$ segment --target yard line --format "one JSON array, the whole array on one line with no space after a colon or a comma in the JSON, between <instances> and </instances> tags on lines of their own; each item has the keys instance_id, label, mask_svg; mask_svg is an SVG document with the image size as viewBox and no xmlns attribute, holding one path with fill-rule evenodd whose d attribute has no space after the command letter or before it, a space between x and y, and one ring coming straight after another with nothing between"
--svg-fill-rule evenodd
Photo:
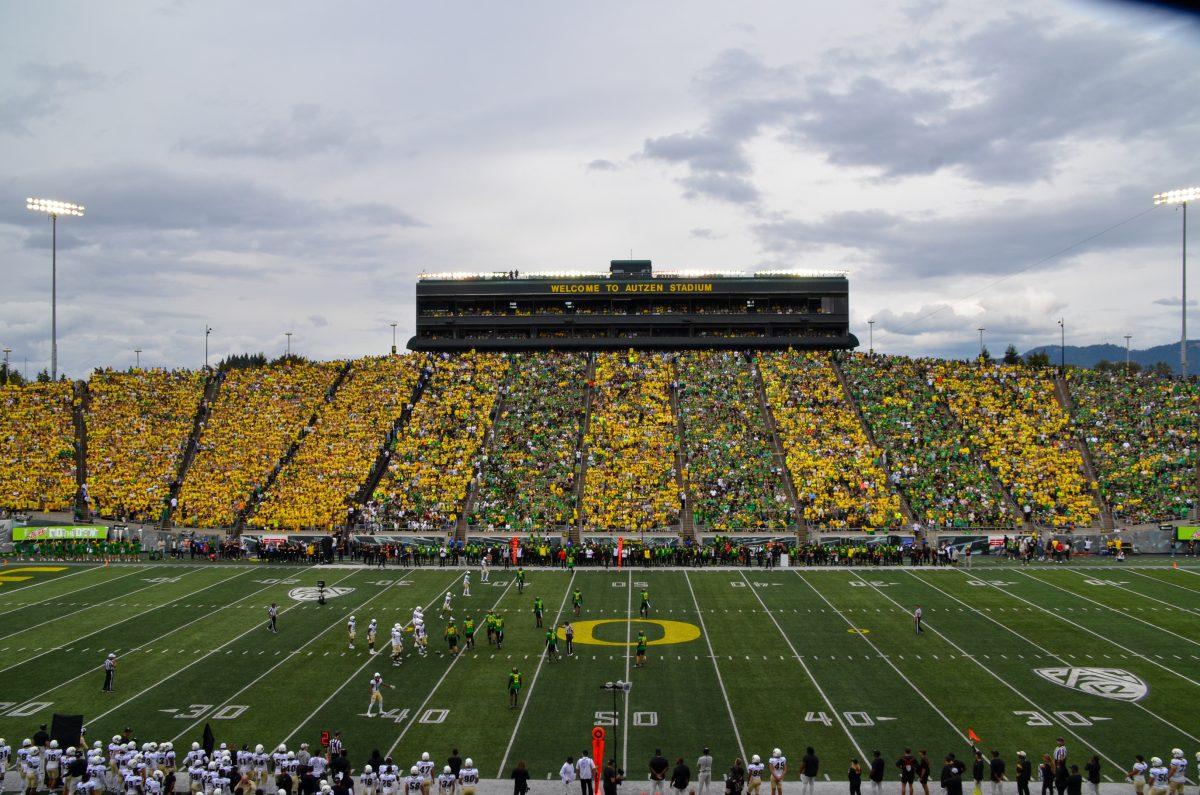
<instances>
[{"instance_id":1,"label":"yard line","mask_svg":"<svg viewBox=\"0 0 1200 795\"><path fill-rule=\"evenodd\" d=\"M889 656L883 654L869 638L863 633L854 633L870 646L874 652L892 668L904 683L908 685L915 692L950 726L953 732L969 745L972 745L967 737L944 712L929 699L922 689L914 685L892 661ZM833 610L835 614L842 618L851 629L855 628L854 624L819 591L797 570L792 571L817 594L820 599Z\"/></svg>"},{"instance_id":2,"label":"yard line","mask_svg":"<svg viewBox=\"0 0 1200 795\"><path fill-rule=\"evenodd\" d=\"M341 624L345 616L345 611L327 627L312 636L292 652L282 656L279 661L229 697L212 711L217 712L227 706L236 698L281 666L292 659L292 655L299 652L315 641ZM385 587L350 611L355 612L362 609L368 604L391 589L400 580L396 580ZM205 718L199 718L172 738L171 742L176 742L201 722ZM415 570L410 569L400 574L400 579Z\"/></svg>"},{"instance_id":3,"label":"yard line","mask_svg":"<svg viewBox=\"0 0 1200 795\"><path fill-rule=\"evenodd\" d=\"M418 708L414 711L412 716L384 756L386 758L391 756L408 731L412 727L435 693L459 659L463 658L461 653L453 658L442 675L434 685ZM515 580L515 575L510 580L492 606L492 611L496 608L511 588ZM453 586L458 580L454 580L448 588ZM313 713L314 716L320 708Z\"/></svg>"},{"instance_id":4,"label":"yard line","mask_svg":"<svg viewBox=\"0 0 1200 795\"><path fill-rule=\"evenodd\" d=\"M132 697L116 705L110 709L90 719L91 722L97 722L102 718L108 715L177 676L184 671L204 660L238 640L255 631L263 631L264 623L257 622L253 626L231 639L191 661L191 662L148 687L144 687ZM281 615L299 606L302 603L298 602L279 611ZM354 575L355 571L352 571L332 584L336 585Z\"/></svg>"},{"instance_id":5,"label":"yard line","mask_svg":"<svg viewBox=\"0 0 1200 795\"><path fill-rule=\"evenodd\" d=\"M1109 583L1113 586L1136 596L1156 602L1170 608L1195 614L1196 610L1192 608L1185 607L1127 588L1115 581L1110 580ZM1082 571L1073 571L1085 578L1089 578L1090 575ZM1153 578L1147 578L1153 580Z\"/></svg>"},{"instance_id":6,"label":"yard line","mask_svg":"<svg viewBox=\"0 0 1200 795\"><path fill-rule=\"evenodd\" d=\"M750 582L743 571L741 575L747 586L754 594L770 619L780 633L795 658L800 664L818 692L852 744L859 753L860 758L864 759L868 758L864 750L852 735L840 712L836 710L810 669L798 653L792 642L772 613L767 607L756 589L751 586Z\"/></svg>"},{"instance_id":7,"label":"yard line","mask_svg":"<svg viewBox=\"0 0 1200 795\"><path fill-rule=\"evenodd\" d=\"M633 588L632 571L628 571L627 586L627 632L625 650L625 668L624 681L630 683L630 660L629 647L631 640L632 610L632 592ZM631 687L624 688L623 709L621 720L623 738L622 761L622 769L628 769L627 755L628 745L629 704Z\"/></svg>"},{"instance_id":8,"label":"yard line","mask_svg":"<svg viewBox=\"0 0 1200 795\"><path fill-rule=\"evenodd\" d=\"M685 581L688 585L699 620L701 632L704 636L727 710L738 745L741 759L747 758L737 722L733 712L729 697L718 665L710 639L708 635L702 613L691 582L689 573L685 571Z\"/></svg>"},{"instance_id":9,"label":"yard line","mask_svg":"<svg viewBox=\"0 0 1200 795\"><path fill-rule=\"evenodd\" d=\"M62 619L108 603L156 586L164 583L152 583L144 587L122 594L92 605L88 605L72 612L57 616L33 625L27 626L18 631L0 637L0 641L7 639L28 631ZM140 573L135 569L128 574L113 579L114 581Z\"/></svg>"},{"instance_id":10,"label":"yard line","mask_svg":"<svg viewBox=\"0 0 1200 795\"><path fill-rule=\"evenodd\" d=\"M204 614L184 624L147 641L139 647L130 649L122 653L122 659L126 659L130 654L134 654L141 650L146 650L149 645L158 641L195 623L211 616L233 605L230 603L210 612ZM52 687L36 696L31 697L26 701L33 701L73 682L83 677L94 673L95 669L89 668L81 673ZM247 570L242 573L214 583L194 593L198 593L206 589L226 584L241 575L248 573L253 570ZM268 585L249 594L245 598L250 598L275 585Z\"/></svg>"},{"instance_id":11,"label":"yard line","mask_svg":"<svg viewBox=\"0 0 1200 795\"><path fill-rule=\"evenodd\" d=\"M1121 571L1127 571L1135 575L1149 580L1153 582L1166 585L1186 591L1192 594L1200 594L1200 590L1164 580L1159 580L1135 570L1125 569L1121 569Z\"/></svg>"},{"instance_id":12,"label":"yard line","mask_svg":"<svg viewBox=\"0 0 1200 795\"><path fill-rule=\"evenodd\" d=\"M498 770L497 778L502 778L504 769L528 705L531 701L533 692L539 675L547 656L543 650L531 681L529 690L523 702L515 725ZM566 600L572 589L575 574L573 570L555 619L555 631L564 610Z\"/></svg>"},{"instance_id":13,"label":"yard line","mask_svg":"<svg viewBox=\"0 0 1200 795\"><path fill-rule=\"evenodd\" d=\"M1024 635L976 608L954 595L909 571L910 575L916 579L966 607L1034 647L1050 658L1070 667L1071 663L1061 656L1052 652ZM1162 717L1152 710L1137 702L1127 702L1176 731L1181 733L1196 741L1200 741L1200 739Z\"/></svg>"},{"instance_id":14,"label":"yard line","mask_svg":"<svg viewBox=\"0 0 1200 795\"><path fill-rule=\"evenodd\" d=\"M1030 579L1086 601L1114 614L1128 618L1151 627L1158 631L1171 635L1194 645L1200 646L1200 642L1191 639L1138 617L1131 613L1118 610L1072 590L1056 585L1050 581L1035 577L1024 572L1019 572ZM1200 686L1200 681L1192 683Z\"/></svg>"},{"instance_id":15,"label":"yard line","mask_svg":"<svg viewBox=\"0 0 1200 795\"><path fill-rule=\"evenodd\" d=\"M52 578L43 579L5 591L0 592L0 600L8 596L21 591L56 582L75 576L104 568L100 566L87 566L78 571ZM35 568L39 565L45 564L37 564L27 568ZM0 567L0 572L7 567Z\"/></svg>"},{"instance_id":16,"label":"yard line","mask_svg":"<svg viewBox=\"0 0 1200 795\"><path fill-rule=\"evenodd\" d=\"M1028 698L1023 692L1008 682L977 659L927 621L922 624L952 646L964 657L970 660L987 673L1014 693L1032 707L1040 711L1041 705ZM1060 722L1063 731L1073 737L1086 747L1090 748L1115 766L1120 768L1120 764L1108 757L1073 731L1065 722ZM852 572L853 576L868 584L873 590L898 607L902 606L886 593L860 576L856 572Z\"/></svg>"},{"instance_id":17,"label":"yard line","mask_svg":"<svg viewBox=\"0 0 1200 795\"><path fill-rule=\"evenodd\" d=\"M27 602L20 605L23 608L33 607L39 605L58 599L64 599L69 596L83 591L88 590L120 580L138 573L137 569L132 570L134 571L107 580L70 591L35 602ZM53 582L66 577L81 573L94 570L94 569L84 569L83 572L76 572L54 580L47 580L42 582Z\"/></svg>"}]
</instances>

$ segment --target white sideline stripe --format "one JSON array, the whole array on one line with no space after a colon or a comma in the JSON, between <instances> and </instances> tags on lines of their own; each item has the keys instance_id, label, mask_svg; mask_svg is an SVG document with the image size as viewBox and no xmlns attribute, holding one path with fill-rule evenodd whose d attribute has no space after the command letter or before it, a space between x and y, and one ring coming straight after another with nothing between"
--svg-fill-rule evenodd
<instances>
[{"instance_id":1,"label":"white sideline stripe","mask_svg":"<svg viewBox=\"0 0 1200 795\"><path fill-rule=\"evenodd\" d=\"M963 656L968 658L984 671L1006 687L1028 704L1039 711L1042 707L977 659L974 655L970 655L960 646L927 621L921 622L946 642L957 650ZM1085 740L1064 723L1060 723L1062 729L1086 747L1090 748L1119 769L1121 765L1105 755L1099 750ZM874 585L868 582L868 586L877 593L898 606L900 606L893 598ZM867 581L855 574L863 583Z\"/></svg>"},{"instance_id":2,"label":"white sideline stripe","mask_svg":"<svg viewBox=\"0 0 1200 795\"><path fill-rule=\"evenodd\" d=\"M870 646L874 652L886 662L896 673L900 677L901 681L905 683L927 703L966 744L972 745L967 737L942 710L931 701L921 688L914 685L892 661L889 656L885 656L864 633L854 633ZM798 570L794 570L799 579L807 585L840 617L853 629L855 625L818 590L812 584L809 580L802 576Z\"/></svg>"},{"instance_id":3,"label":"white sideline stripe","mask_svg":"<svg viewBox=\"0 0 1200 795\"><path fill-rule=\"evenodd\" d=\"M415 723L431 699L455 665L463 656L460 651L450 662L441 676L431 689L423 701L414 712L409 721L401 731L397 738L384 756L390 757L409 730ZM511 588L516 579L514 575L508 582L497 599L493 604L491 609L494 610L500 603ZM446 589L450 589L459 581L456 577Z\"/></svg>"},{"instance_id":4,"label":"white sideline stripe","mask_svg":"<svg viewBox=\"0 0 1200 795\"><path fill-rule=\"evenodd\" d=\"M547 657L544 647L531 681L529 689L521 706L516 723L507 745L497 773L497 778L502 778L507 761L527 708L531 700L539 675ZM570 595L574 580L574 573L572 573L569 580L555 620L555 627L557 627L565 606L566 598Z\"/></svg>"},{"instance_id":5,"label":"white sideline stripe","mask_svg":"<svg viewBox=\"0 0 1200 795\"><path fill-rule=\"evenodd\" d=\"M1131 573L1155 583L1166 585L1186 591L1192 594L1200 595L1200 590L1164 580L1159 580L1135 570L1126 570L1122 569L1121 571L1128 571ZM1171 569L1163 569L1168 572Z\"/></svg>"},{"instance_id":6,"label":"white sideline stripe","mask_svg":"<svg viewBox=\"0 0 1200 795\"><path fill-rule=\"evenodd\" d=\"M195 623L233 606L232 602L213 611L202 615L184 624L147 641L136 647L123 652L119 655L122 659L141 651L148 651L151 644L156 642ZM83 677L94 673L95 669L90 667L84 671L27 700L33 701L73 682ZM193 593L195 593L230 582L241 575L237 575L212 584ZM241 598L243 599L252 597L274 586L268 585Z\"/></svg>"},{"instance_id":7,"label":"white sideline stripe","mask_svg":"<svg viewBox=\"0 0 1200 795\"><path fill-rule=\"evenodd\" d=\"M340 625L346 613L344 613L333 621L329 626L312 636L292 652L282 655L279 661L229 697L208 714L216 712L227 706L237 697L285 663L291 660L292 656ZM389 590L398 580L383 588L351 610L356 611L360 609ZM205 719L201 718L186 726L181 732L171 739L172 743L177 741ZM412 571L410 570L401 574L401 579Z\"/></svg>"},{"instance_id":8,"label":"white sideline stripe","mask_svg":"<svg viewBox=\"0 0 1200 795\"><path fill-rule=\"evenodd\" d=\"M956 596L921 578L910 572L914 579L936 590L946 596L963 605L1042 652L1046 655L1064 665L1072 665L1066 659L1050 651L1044 647L1003 623L975 608ZM1182 731L1168 721L1136 702L1129 702L1177 731ZM1094 746L1090 746L1101 756L1111 763L1117 763ZM1070 728L1060 721L1056 720L1066 731L1070 732Z\"/></svg>"},{"instance_id":9,"label":"white sideline stripe","mask_svg":"<svg viewBox=\"0 0 1200 795\"><path fill-rule=\"evenodd\" d=\"M757 589L751 586L750 582L743 571L742 577L759 602L770 619L780 633L795 659L799 662L808 677L852 744L858 752L860 758L867 759L866 753L851 733L840 712L836 710L820 684L800 655L787 634L780 625L773 614L767 607Z\"/></svg>"},{"instance_id":10,"label":"white sideline stripe","mask_svg":"<svg viewBox=\"0 0 1200 795\"><path fill-rule=\"evenodd\" d=\"M688 573L684 572L686 582L689 588L696 610L699 619L701 632L704 636L724 701L739 750L741 759L747 758L737 721L734 715L730 701L710 639L707 633L705 622Z\"/></svg>"},{"instance_id":11,"label":"white sideline stripe","mask_svg":"<svg viewBox=\"0 0 1200 795\"><path fill-rule=\"evenodd\" d=\"M0 596L0 607L7 603L5 597L27 589L58 582L71 577L103 569L103 566L87 566L89 567L68 574L40 580L5 591ZM93 586L87 586L68 593L75 593ZM4 573L6 566L0 567L0 573ZM33 566L45 566L47 563L38 563ZM50 597L42 601L48 601L55 597ZM114 580L106 580L110 582Z\"/></svg>"},{"instance_id":12,"label":"white sideline stripe","mask_svg":"<svg viewBox=\"0 0 1200 795\"><path fill-rule=\"evenodd\" d=\"M1185 607L1158 598L1123 586L1112 580L1111 585L1134 595L1160 604L1173 609L1180 610L1195 615L1197 611L1193 608ZM1090 576L1083 572L1075 572L1086 578ZM1147 578L1154 582L1158 582L1151 578Z\"/></svg>"},{"instance_id":13,"label":"white sideline stripe","mask_svg":"<svg viewBox=\"0 0 1200 795\"><path fill-rule=\"evenodd\" d=\"M1151 627L1166 634L1174 635L1190 642L1196 643L1163 628L1125 612L1120 611L1097 602L1083 595L1056 585L1048 581L1028 575L1024 575L1035 582L1042 584L1097 605L1115 615L1126 617ZM1088 633L1120 648L1124 651L1170 672L1194 685L1200 687L1200 682L1192 679L1175 670L1129 648L1080 624L1072 624ZM1064 617L1053 614L1061 620L1068 621Z\"/></svg>"},{"instance_id":14,"label":"white sideline stripe","mask_svg":"<svg viewBox=\"0 0 1200 795\"><path fill-rule=\"evenodd\" d=\"M625 667L624 682L630 682L630 674L631 656L628 651L631 640L632 610L632 592L633 588L632 571L627 569L627 630L625 652ZM621 717L622 732L623 736L622 745L622 769L629 769L627 760L628 744L629 707L631 688L624 691L623 704L623 713Z\"/></svg>"},{"instance_id":15,"label":"white sideline stripe","mask_svg":"<svg viewBox=\"0 0 1200 795\"><path fill-rule=\"evenodd\" d=\"M165 583L152 583L144 587L131 591L97 603L85 606L77 610L48 619L39 623L27 626L15 632L0 637L0 641L8 639L29 631L85 611L128 596ZM139 572L135 570L127 574L122 575L106 582L114 582L134 575ZM41 601L51 601L47 599ZM29 607L34 605L25 605Z\"/></svg>"},{"instance_id":16,"label":"white sideline stripe","mask_svg":"<svg viewBox=\"0 0 1200 795\"><path fill-rule=\"evenodd\" d=\"M139 693L89 720L95 722L132 702L200 662L206 659L222 649L254 631L262 631L265 624L258 622L243 632L193 660L186 665L176 670L157 682L141 689ZM300 606L300 601L279 611L280 615ZM334 585L341 582L353 575L353 572L337 580Z\"/></svg>"}]
</instances>

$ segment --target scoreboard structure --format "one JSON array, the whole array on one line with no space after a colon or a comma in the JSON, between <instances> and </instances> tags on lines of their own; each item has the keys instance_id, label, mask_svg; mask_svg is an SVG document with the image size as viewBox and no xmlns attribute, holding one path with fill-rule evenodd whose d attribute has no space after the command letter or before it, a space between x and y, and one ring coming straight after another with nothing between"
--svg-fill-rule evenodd
<instances>
[{"instance_id":1,"label":"scoreboard structure","mask_svg":"<svg viewBox=\"0 0 1200 795\"><path fill-rule=\"evenodd\" d=\"M416 333L407 344L414 351L479 351L678 349L847 349L857 347L858 339L849 331L848 280L844 274L808 274L768 271L753 274L668 272L653 273L650 260L613 260L607 273L523 273L517 270L480 274L421 274L416 285Z\"/></svg>"}]
</instances>

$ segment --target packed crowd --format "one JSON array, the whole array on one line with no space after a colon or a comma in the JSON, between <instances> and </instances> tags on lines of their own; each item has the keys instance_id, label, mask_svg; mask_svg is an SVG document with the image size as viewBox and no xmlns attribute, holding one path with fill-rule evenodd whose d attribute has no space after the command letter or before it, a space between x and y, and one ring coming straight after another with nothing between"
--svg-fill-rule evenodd
<instances>
[{"instance_id":1,"label":"packed crowd","mask_svg":"<svg viewBox=\"0 0 1200 795\"><path fill-rule=\"evenodd\" d=\"M317 363L293 361L273 366L226 371L211 413L201 433L198 450L181 490L176 521L187 526L230 527L248 499L261 488L292 442L305 434L308 424L341 367L340 362Z\"/></svg>"},{"instance_id":2,"label":"packed crowd","mask_svg":"<svg viewBox=\"0 0 1200 795\"><path fill-rule=\"evenodd\" d=\"M500 354L477 353L469 355L442 355L435 360L432 375L403 432L394 443L387 474L376 495L388 519L403 527L438 528L455 523L460 516L469 483L474 474L475 462L491 424L491 416L509 365L508 359Z\"/></svg>"},{"instance_id":3,"label":"packed crowd","mask_svg":"<svg viewBox=\"0 0 1200 795\"><path fill-rule=\"evenodd\" d=\"M1095 464L1101 493L1119 522L1135 524L1185 518L1194 498L1197 458L1200 452L1197 423L1200 415L1200 389L1194 381L1182 381L1149 375L1108 373L1086 370L1068 372L1068 381L1074 404L1073 423L1088 445Z\"/></svg>"},{"instance_id":4,"label":"packed crowd","mask_svg":"<svg viewBox=\"0 0 1200 795\"><path fill-rule=\"evenodd\" d=\"M198 406L203 397L204 377L199 371L147 369L124 372L97 371L88 382L89 401L87 415L88 451L88 492L93 510L103 517L135 521L154 521L160 515L191 431Z\"/></svg>"},{"instance_id":5,"label":"packed crowd","mask_svg":"<svg viewBox=\"0 0 1200 795\"><path fill-rule=\"evenodd\" d=\"M972 445L945 406L945 397L934 389L928 370L932 361L886 356L849 355L842 364L857 401L877 443L887 452L892 481L907 499L916 520L927 527L990 527L1011 526L1017 518L975 455Z\"/></svg>"},{"instance_id":6,"label":"packed crowd","mask_svg":"<svg viewBox=\"0 0 1200 795\"><path fill-rule=\"evenodd\" d=\"M1021 367L937 360L930 367L933 390L944 396L967 433L968 438L1016 500L1023 513L1039 524L1051 526L1087 525L1096 520L1098 512L1082 469L1082 454L1073 446L1069 432L1069 419L1056 400L1053 375Z\"/></svg>"},{"instance_id":7,"label":"packed crowd","mask_svg":"<svg viewBox=\"0 0 1200 795\"><path fill-rule=\"evenodd\" d=\"M349 372L332 401L321 405L314 425L287 466L281 470L272 488L264 497L250 521L253 526L274 529L331 529L344 523L350 507L349 502L365 481L395 422L407 410L412 411L412 390L426 362L420 355L361 358L353 361Z\"/></svg>"},{"instance_id":8,"label":"packed crowd","mask_svg":"<svg viewBox=\"0 0 1200 795\"><path fill-rule=\"evenodd\" d=\"M548 352L513 354L510 382L483 459L470 523L478 529L497 530L532 530L563 526L576 519L577 450L584 420L588 365L586 355Z\"/></svg>"},{"instance_id":9,"label":"packed crowd","mask_svg":"<svg viewBox=\"0 0 1200 795\"><path fill-rule=\"evenodd\" d=\"M809 524L834 529L853 527L895 527L904 524L899 501L879 463L881 452L871 445L826 355L790 352L786 354L762 354L760 360L768 399L786 455L786 462L798 491L799 502Z\"/></svg>"},{"instance_id":10,"label":"packed crowd","mask_svg":"<svg viewBox=\"0 0 1200 795\"><path fill-rule=\"evenodd\" d=\"M75 435L73 420L74 393L72 383L52 382L18 386L10 384L0 387L0 508L11 510L64 510L70 506L76 491Z\"/></svg>"},{"instance_id":11,"label":"packed crowd","mask_svg":"<svg viewBox=\"0 0 1200 795\"><path fill-rule=\"evenodd\" d=\"M626 353L597 353L590 423L585 439L587 462L582 521L587 528L604 529L652 530L677 523L680 506L679 495L674 478L674 458L678 443L675 420L670 403L670 388L673 370L668 355L630 351Z\"/></svg>"},{"instance_id":12,"label":"packed crowd","mask_svg":"<svg viewBox=\"0 0 1200 795\"><path fill-rule=\"evenodd\" d=\"M685 474L693 499L693 516L696 526L719 532L785 528L796 521L783 482L784 474L775 459L767 425L760 406L753 371L745 355L739 352L699 351L680 354L677 361L678 375L675 384L684 432L683 445Z\"/></svg>"}]
</instances>

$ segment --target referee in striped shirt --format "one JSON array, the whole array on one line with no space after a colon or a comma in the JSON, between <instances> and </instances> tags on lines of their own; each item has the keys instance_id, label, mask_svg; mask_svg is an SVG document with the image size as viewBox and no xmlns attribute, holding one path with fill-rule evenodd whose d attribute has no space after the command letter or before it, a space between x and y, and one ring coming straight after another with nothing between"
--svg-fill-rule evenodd
<instances>
[{"instance_id":1,"label":"referee in striped shirt","mask_svg":"<svg viewBox=\"0 0 1200 795\"><path fill-rule=\"evenodd\" d=\"M113 692L113 685L117 660L115 653L109 653L103 664L103 668L105 673L105 678L103 688L103 692Z\"/></svg>"}]
</instances>

